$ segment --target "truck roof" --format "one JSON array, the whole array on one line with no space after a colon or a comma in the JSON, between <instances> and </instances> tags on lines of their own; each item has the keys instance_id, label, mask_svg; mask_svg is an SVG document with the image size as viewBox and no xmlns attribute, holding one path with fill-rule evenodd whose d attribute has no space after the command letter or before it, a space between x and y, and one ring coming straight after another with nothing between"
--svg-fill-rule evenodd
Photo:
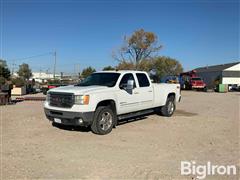
<instances>
[{"instance_id":1,"label":"truck roof","mask_svg":"<svg viewBox=\"0 0 240 180\"><path fill-rule=\"evenodd\" d=\"M147 73L145 71L131 70L109 70L105 71L98 71L94 73L124 73L128 72L137 73Z\"/></svg>"}]
</instances>

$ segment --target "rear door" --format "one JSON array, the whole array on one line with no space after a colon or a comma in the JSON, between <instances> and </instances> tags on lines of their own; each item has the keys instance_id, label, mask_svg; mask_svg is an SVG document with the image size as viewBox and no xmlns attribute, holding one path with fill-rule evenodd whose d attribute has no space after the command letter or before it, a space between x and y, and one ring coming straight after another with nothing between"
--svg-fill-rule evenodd
<instances>
[{"instance_id":1,"label":"rear door","mask_svg":"<svg viewBox=\"0 0 240 180\"><path fill-rule=\"evenodd\" d=\"M136 73L136 75L138 82L138 86L136 90L139 94L139 109L147 109L152 107L153 105L153 97L154 97L153 93L153 88L149 80L148 76L144 73Z\"/></svg>"}]
</instances>

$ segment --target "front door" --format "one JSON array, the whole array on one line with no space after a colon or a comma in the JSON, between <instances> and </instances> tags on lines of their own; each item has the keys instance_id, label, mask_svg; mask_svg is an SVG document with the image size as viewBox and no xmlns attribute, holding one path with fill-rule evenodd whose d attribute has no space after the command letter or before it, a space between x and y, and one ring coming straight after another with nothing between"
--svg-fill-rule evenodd
<instances>
[{"instance_id":1,"label":"front door","mask_svg":"<svg viewBox=\"0 0 240 180\"><path fill-rule=\"evenodd\" d=\"M131 112L137 111L139 106L139 94L136 90L136 81L132 73L126 73L122 78L119 84L119 89L117 95L118 103L117 101L118 110L118 114L123 114ZM134 80L134 88L132 91L128 91L127 88L127 84L128 80Z\"/></svg>"}]
</instances>

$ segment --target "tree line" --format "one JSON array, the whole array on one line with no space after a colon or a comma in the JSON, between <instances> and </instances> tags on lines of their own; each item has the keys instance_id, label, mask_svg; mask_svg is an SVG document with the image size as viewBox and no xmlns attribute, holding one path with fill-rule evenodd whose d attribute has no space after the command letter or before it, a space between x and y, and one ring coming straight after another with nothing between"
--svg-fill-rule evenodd
<instances>
[{"instance_id":1,"label":"tree line","mask_svg":"<svg viewBox=\"0 0 240 180\"><path fill-rule=\"evenodd\" d=\"M116 70L139 70L148 72L157 78L157 80L160 80L160 78L165 76L168 75L179 75L183 70L183 68L181 64L176 59L164 56L157 56L159 57L155 57L149 60L143 60L137 65L138 67L137 69L136 66L134 63L126 61L121 62L116 66L115 67L111 66L107 66L102 69L103 71ZM96 72L96 69L90 66L82 70L81 77L85 78L94 72Z\"/></svg>"}]
</instances>

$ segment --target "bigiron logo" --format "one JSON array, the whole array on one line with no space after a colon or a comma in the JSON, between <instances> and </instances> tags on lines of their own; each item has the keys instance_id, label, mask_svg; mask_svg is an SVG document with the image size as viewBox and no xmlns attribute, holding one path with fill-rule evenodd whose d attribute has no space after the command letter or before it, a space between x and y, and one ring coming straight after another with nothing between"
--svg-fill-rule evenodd
<instances>
[{"instance_id":1,"label":"bigiron logo","mask_svg":"<svg viewBox=\"0 0 240 180\"><path fill-rule=\"evenodd\" d=\"M208 176L219 175L236 175L237 173L237 169L235 165L219 165L213 164L209 161L205 164L198 164L194 161L181 161L181 175L194 175L199 179L204 179Z\"/></svg>"}]
</instances>

